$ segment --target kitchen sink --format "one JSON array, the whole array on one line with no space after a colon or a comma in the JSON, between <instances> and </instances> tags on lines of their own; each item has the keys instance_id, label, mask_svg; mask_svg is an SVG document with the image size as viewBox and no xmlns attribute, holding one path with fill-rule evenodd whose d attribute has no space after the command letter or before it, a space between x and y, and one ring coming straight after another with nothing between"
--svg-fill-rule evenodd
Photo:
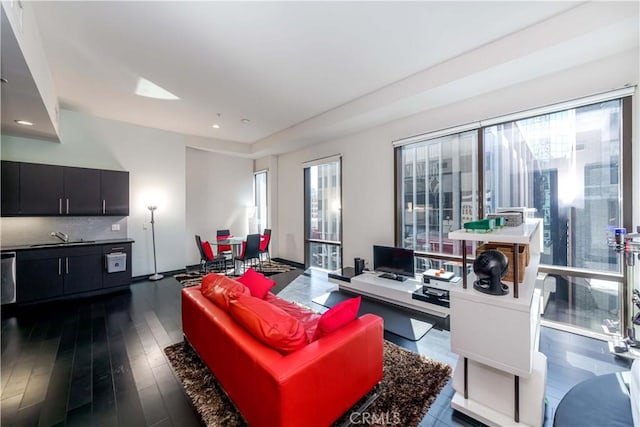
<instances>
[{"instance_id":1,"label":"kitchen sink","mask_svg":"<svg viewBox=\"0 0 640 427\"><path fill-rule=\"evenodd\" d=\"M36 244L31 245L29 246L33 248L54 247L62 247L78 245L91 244L95 243L95 241L93 240L85 240L81 239L79 240L75 240L67 242L55 242Z\"/></svg>"}]
</instances>

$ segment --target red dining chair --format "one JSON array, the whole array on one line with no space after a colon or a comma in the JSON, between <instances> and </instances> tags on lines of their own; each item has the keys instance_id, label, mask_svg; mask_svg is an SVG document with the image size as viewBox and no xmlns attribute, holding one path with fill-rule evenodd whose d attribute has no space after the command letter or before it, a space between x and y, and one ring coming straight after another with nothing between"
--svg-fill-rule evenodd
<instances>
[{"instance_id":1,"label":"red dining chair","mask_svg":"<svg viewBox=\"0 0 640 427\"><path fill-rule=\"evenodd\" d=\"M224 240L226 240L232 237L233 237L228 229L225 229L221 230L217 230L217 235L216 237L217 241ZM231 255L232 253L232 249L231 245L220 245L219 243L218 248L218 254Z\"/></svg>"},{"instance_id":2,"label":"red dining chair","mask_svg":"<svg viewBox=\"0 0 640 427\"><path fill-rule=\"evenodd\" d=\"M271 235L271 229L265 229L263 235L261 236L259 254L260 256L265 255L266 255L269 262L272 260L270 260L269 247Z\"/></svg>"}]
</instances>

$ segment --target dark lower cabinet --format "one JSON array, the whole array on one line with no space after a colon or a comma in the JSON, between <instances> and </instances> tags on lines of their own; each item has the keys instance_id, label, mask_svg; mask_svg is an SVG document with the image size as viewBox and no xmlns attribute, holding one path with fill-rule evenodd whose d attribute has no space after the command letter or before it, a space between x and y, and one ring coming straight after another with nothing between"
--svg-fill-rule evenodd
<instances>
[{"instance_id":1,"label":"dark lower cabinet","mask_svg":"<svg viewBox=\"0 0 640 427\"><path fill-rule=\"evenodd\" d=\"M65 265L64 268L65 272L64 279L64 295L68 295L83 292L97 290L102 288L102 253L87 254L72 256L66 256L64 260Z\"/></svg>"},{"instance_id":2,"label":"dark lower cabinet","mask_svg":"<svg viewBox=\"0 0 640 427\"><path fill-rule=\"evenodd\" d=\"M103 245L104 263L106 264L104 265L102 281L104 288L114 287L129 284L132 276L131 269L131 243L123 243L125 244ZM115 255L118 260L122 260L121 254L122 256L124 253L124 271L120 271L108 272L108 255Z\"/></svg>"},{"instance_id":3,"label":"dark lower cabinet","mask_svg":"<svg viewBox=\"0 0 640 427\"><path fill-rule=\"evenodd\" d=\"M16 302L25 303L83 294L131 284L131 271L130 264L131 242L117 245L99 245L38 249L17 251L16 259ZM120 249L127 252L127 267L124 272L112 273L107 273L106 255Z\"/></svg>"},{"instance_id":4,"label":"dark lower cabinet","mask_svg":"<svg viewBox=\"0 0 640 427\"><path fill-rule=\"evenodd\" d=\"M31 260L29 255L26 259L21 259L20 252L17 256L16 273L16 302L20 303L33 301L43 299L55 298L63 295L62 259L58 256L51 254L47 254L42 257L36 257Z\"/></svg>"}]
</instances>

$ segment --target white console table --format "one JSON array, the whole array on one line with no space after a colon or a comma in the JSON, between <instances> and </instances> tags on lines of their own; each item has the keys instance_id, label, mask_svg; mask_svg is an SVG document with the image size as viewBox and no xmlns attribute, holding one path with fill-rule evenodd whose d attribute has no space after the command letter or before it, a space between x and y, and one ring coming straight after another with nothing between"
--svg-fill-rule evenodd
<instances>
[{"instance_id":1,"label":"white console table","mask_svg":"<svg viewBox=\"0 0 640 427\"><path fill-rule=\"evenodd\" d=\"M450 309L446 307L417 300L412 298L412 294L417 290L422 288L423 284L417 280L409 279L403 282L379 277L380 273L374 272L365 272L362 274L351 278L351 282L341 282L338 288L350 292L359 294L386 302L409 308L417 311L444 318L449 317ZM444 283L442 284L430 284L429 287L440 288L444 290L450 290L461 285Z\"/></svg>"},{"instance_id":2,"label":"white console table","mask_svg":"<svg viewBox=\"0 0 640 427\"><path fill-rule=\"evenodd\" d=\"M519 227L507 227L487 233L476 233L460 230L449 233L449 239L465 241L480 241L519 244L528 244L531 256L530 263L526 268L524 280L519 285L507 282L509 286L509 294L502 296L490 295L478 291L471 286L453 288L450 293L451 313L451 350L460 356L454 372L453 385L455 393L450 405L455 409L491 426L517 425L542 426L544 421L544 397L547 365L545 356L538 350L540 317L540 293L535 287L542 240L542 221L538 219L529 219ZM476 277L471 272L465 281L472 284Z\"/></svg>"}]
</instances>

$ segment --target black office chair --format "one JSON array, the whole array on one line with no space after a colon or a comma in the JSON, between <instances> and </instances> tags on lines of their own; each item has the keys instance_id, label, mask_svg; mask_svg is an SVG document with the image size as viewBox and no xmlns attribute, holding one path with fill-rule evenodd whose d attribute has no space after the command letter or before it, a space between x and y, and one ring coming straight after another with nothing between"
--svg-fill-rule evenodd
<instances>
[{"instance_id":1,"label":"black office chair","mask_svg":"<svg viewBox=\"0 0 640 427\"><path fill-rule=\"evenodd\" d=\"M195 235L196 242L201 258L200 263L201 271L207 274L209 266L216 269L216 271L224 271L226 275L226 264L227 260L225 256L220 255L209 257L204 250L203 243L199 235Z\"/></svg>"},{"instance_id":2,"label":"black office chair","mask_svg":"<svg viewBox=\"0 0 640 427\"><path fill-rule=\"evenodd\" d=\"M269 249L271 234L271 229L265 229L260 243L260 247L259 254L261 258L263 254L266 254L267 258L270 263L270 258Z\"/></svg>"},{"instance_id":3,"label":"black office chair","mask_svg":"<svg viewBox=\"0 0 640 427\"><path fill-rule=\"evenodd\" d=\"M240 256L235 257L234 261L242 261L244 270L246 271L246 267L248 260L251 266L255 266L255 260L257 260L260 266L260 269L262 269L262 262L260 258L260 234L251 234L246 236L246 245L243 245L243 250Z\"/></svg>"}]
</instances>

